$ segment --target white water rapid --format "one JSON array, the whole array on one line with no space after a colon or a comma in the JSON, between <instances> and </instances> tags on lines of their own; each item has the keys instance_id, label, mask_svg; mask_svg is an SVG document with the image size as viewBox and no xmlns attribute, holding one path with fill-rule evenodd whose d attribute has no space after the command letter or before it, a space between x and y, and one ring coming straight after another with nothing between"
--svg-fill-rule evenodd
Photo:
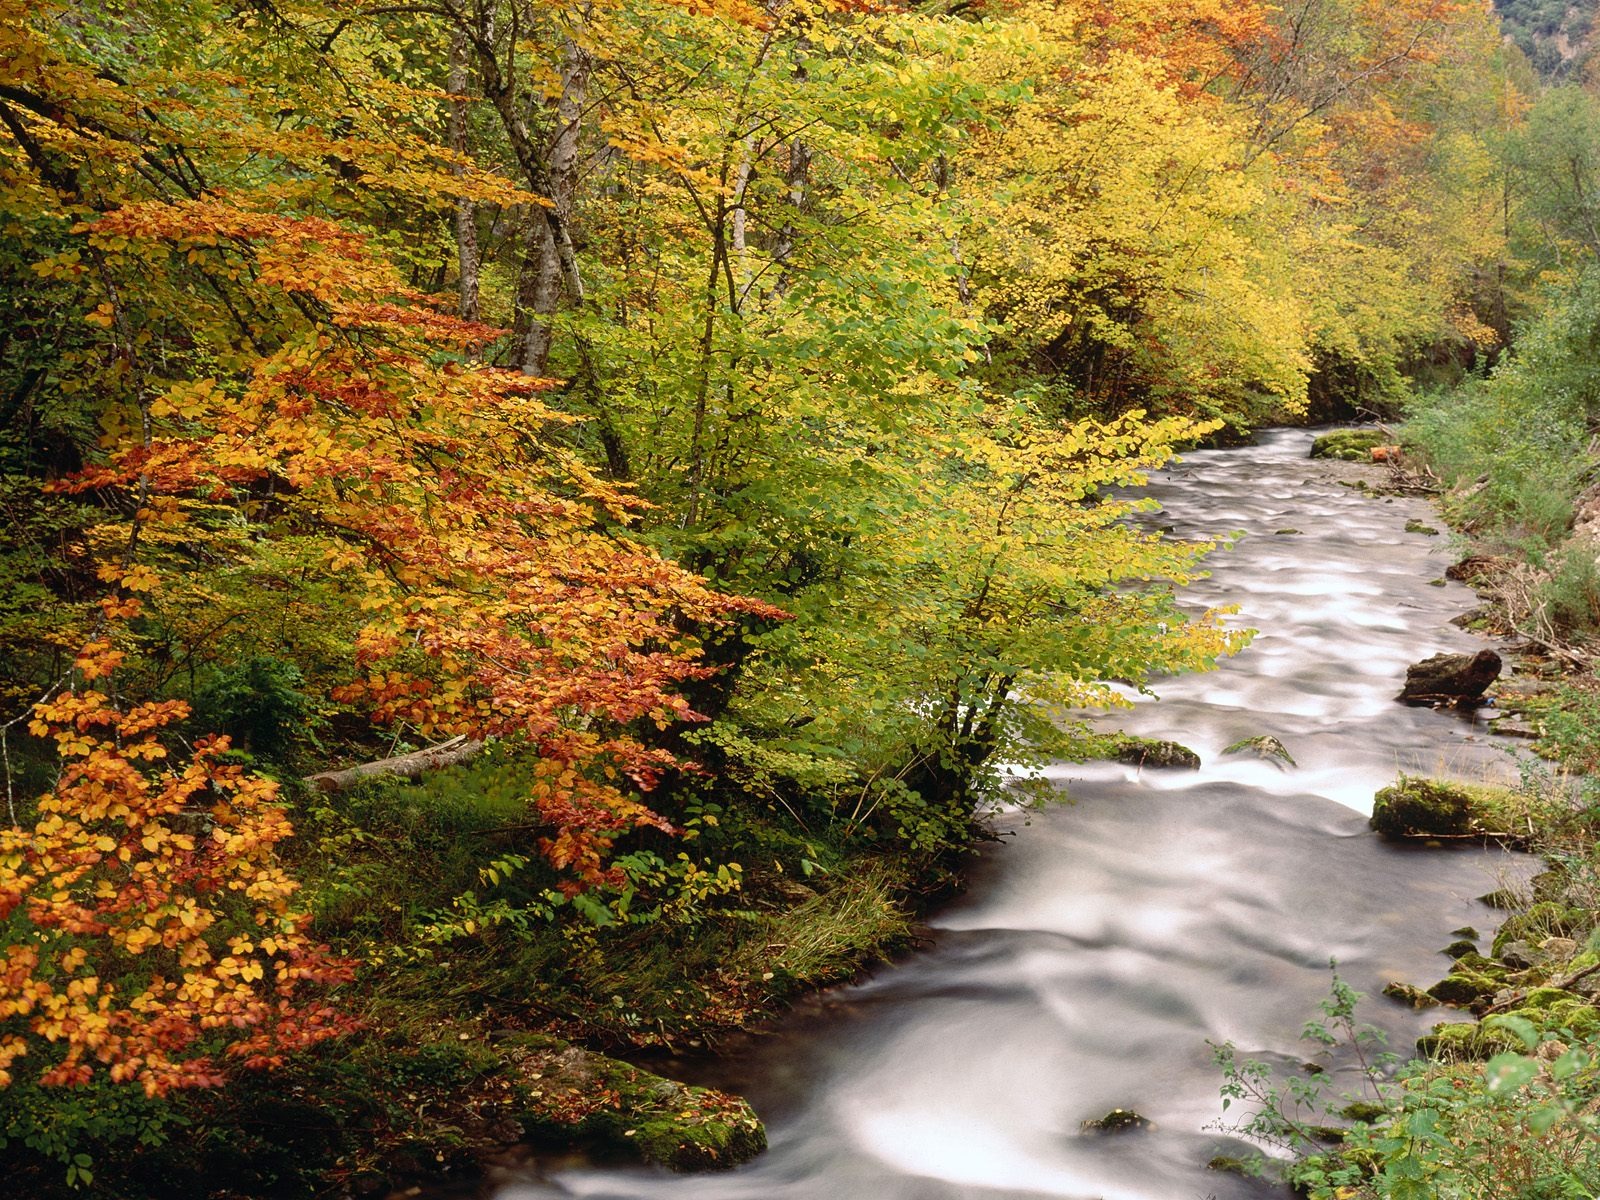
<instances>
[{"instance_id":1,"label":"white water rapid","mask_svg":"<svg viewBox=\"0 0 1600 1200\"><path fill-rule=\"evenodd\" d=\"M1150 481L1164 512L1153 519L1181 538L1242 531L1237 545L1210 558L1211 577L1188 591L1186 603L1240 605L1237 622L1261 631L1249 648L1211 673L1172 679L1107 724L1189 745L1204 759L1199 772L1065 764L1052 773L1074 802L1010 821L1012 837L983 853L966 895L935 917L932 945L866 980L810 1001L732 1059L697 1068L698 1079L746 1094L768 1122L771 1150L750 1165L722 1175L679 1177L652 1170L528 1165L498 1183L494 1200L573 1197L650 1200L1192 1200L1284 1196L1284 1189L1205 1169L1208 1159L1241 1146L1208 1126L1222 1114L1207 1041L1234 1040L1243 1054L1294 1065L1315 1054L1299 1033L1329 989L1328 959L1368 998L1360 1016L1385 1028L1402 1051L1442 1013L1414 1014L1377 993L1389 978L1431 985L1449 964L1438 952L1467 923L1489 934L1497 914L1473 898L1531 870L1528 860L1486 849L1416 850L1384 844L1365 827L1373 793L1403 769L1478 778L1509 770L1505 744L1465 719L1394 703L1408 664L1441 650L1474 650L1484 643L1448 623L1475 601L1462 585L1433 586L1450 560L1445 538L1404 531L1408 518L1433 519L1424 502L1370 497L1337 483L1338 470L1308 461L1309 431L1273 431L1255 448L1197 452ZM1154 1128L1115 1135L1084 1134L1080 1124L1117 1106L1139 1111ZM1219 752L1258 733L1281 738L1297 766Z\"/></svg>"}]
</instances>

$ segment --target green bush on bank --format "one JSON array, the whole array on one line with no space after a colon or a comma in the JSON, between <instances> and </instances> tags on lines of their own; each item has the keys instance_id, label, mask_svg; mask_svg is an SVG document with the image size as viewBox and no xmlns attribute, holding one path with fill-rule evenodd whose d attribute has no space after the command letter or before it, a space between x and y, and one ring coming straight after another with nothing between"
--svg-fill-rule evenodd
<instances>
[{"instance_id":1,"label":"green bush on bank","mask_svg":"<svg viewBox=\"0 0 1600 1200\"><path fill-rule=\"evenodd\" d=\"M1591 268L1523 330L1516 347L1487 378L1472 379L1454 390L1425 393L1413 401L1404 430L1405 441L1416 446L1454 494L1445 502L1460 525L1508 549L1557 547L1572 523L1574 503L1594 466L1589 440L1600 409L1600 268Z\"/></svg>"}]
</instances>

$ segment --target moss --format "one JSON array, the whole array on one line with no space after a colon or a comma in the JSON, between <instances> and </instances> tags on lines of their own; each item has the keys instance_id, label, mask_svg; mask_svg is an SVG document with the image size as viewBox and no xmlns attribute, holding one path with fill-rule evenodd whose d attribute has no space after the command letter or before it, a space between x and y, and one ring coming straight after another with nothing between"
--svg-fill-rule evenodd
<instances>
[{"instance_id":1,"label":"moss","mask_svg":"<svg viewBox=\"0 0 1600 1200\"><path fill-rule=\"evenodd\" d=\"M1456 1006L1468 1006L1491 999L1500 988L1502 982L1487 974L1459 967L1426 991L1428 995L1441 1003Z\"/></svg>"},{"instance_id":2,"label":"moss","mask_svg":"<svg viewBox=\"0 0 1600 1200\"><path fill-rule=\"evenodd\" d=\"M502 1055L513 1076L518 1103L514 1116L530 1139L551 1144L581 1143L602 1156L637 1159L681 1171L726 1169L747 1161L766 1148L764 1127L746 1101L715 1090L681 1084L617 1060L549 1039L517 1036L504 1041Z\"/></svg>"},{"instance_id":3,"label":"moss","mask_svg":"<svg viewBox=\"0 0 1600 1200\"><path fill-rule=\"evenodd\" d=\"M1406 1004L1415 1009L1423 1009L1435 1006L1440 1002L1426 992L1412 985L1397 981L1393 981L1385 985L1382 991L1384 995Z\"/></svg>"},{"instance_id":4,"label":"moss","mask_svg":"<svg viewBox=\"0 0 1600 1200\"><path fill-rule=\"evenodd\" d=\"M1369 822L1370 827L1381 835L1394 838L1408 838L1463 835L1469 831L1472 818L1465 793L1459 788L1424 778L1403 776L1397 783L1381 789L1374 798L1374 807Z\"/></svg>"},{"instance_id":5,"label":"moss","mask_svg":"<svg viewBox=\"0 0 1600 1200\"><path fill-rule=\"evenodd\" d=\"M1107 1113L1103 1118L1083 1121L1081 1127L1086 1133L1121 1133L1152 1128L1152 1122L1133 1110L1117 1108Z\"/></svg>"},{"instance_id":6,"label":"moss","mask_svg":"<svg viewBox=\"0 0 1600 1200\"><path fill-rule=\"evenodd\" d=\"M1431 536L1439 536L1440 530L1416 519L1409 519L1405 525L1405 531L1409 533L1416 533Z\"/></svg>"},{"instance_id":7,"label":"moss","mask_svg":"<svg viewBox=\"0 0 1600 1200\"><path fill-rule=\"evenodd\" d=\"M1225 748L1221 753L1228 755L1248 752L1262 758L1279 760L1291 766L1297 765L1291 754L1278 738L1267 735L1259 735L1237 741Z\"/></svg>"},{"instance_id":8,"label":"moss","mask_svg":"<svg viewBox=\"0 0 1600 1200\"><path fill-rule=\"evenodd\" d=\"M1523 912L1514 913L1506 919L1496 933L1492 946L1493 953L1498 954L1511 942L1521 940L1535 946L1551 936L1569 937L1582 926L1585 914L1554 901L1540 901Z\"/></svg>"},{"instance_id":9,"label":"moss","mask_svg":"<svg viewBox=\"0 0 1600 1200\"><path fill-rule=\"evenodd\" d=\"M1509 1010L1508 1015L1525 1019L1540 1031L1550 1033L1564 1033L1583 1041L1590 1041L1600 1035L1600 1011L1586 999L1560 989L1544 987L1533 990L1516 1009Z\"/></svg>"},{"instance_id":10,"label":"moss","mask_svg":"<svg viewBox=\"0 0 1600 1200\"><path fill-rule=\"evenodd\" d=\"M1474 949L1470 949L1465 953L1459 956L1451 970L1456 971L1466 970L1483 975L1498 982L1504 980L1508 974L1507 965L1489 957L1484 956Z\"/></svg>"},{"instance_id":11,"label":"moss","mask_svg":"<svg viewBox=\"0 0 1600 1200\"><path fill-rule=\"evenodd\" d=\"M1527 844L1526 828L1544 821L1539 798L1515 789L1486 784L1471 784L1404 775L1375 795L1370 827L1384 837L1407 840L1478 835L1513 847ZM1515 898L1494 893L1479 898L1495 907L1515 907Z\"/></svg>"},{"instance_id":12,"label":"moss","mask_svg":"<svg viewBox=\"0 0 1600 1200\"><path fill-rule=\"evenodd\" d=\"M1485 1027L1476 1022L1436 1025L1431 1033L1418 1039L1416 1046L1418 1056L1424 1058L1479 1061L1488 1059L1499 1053L1520 1049L1522 1044L1516 1036L1502 1029Z\"/></svg>"},{"instance_id":13,"label":"moss","mask_svg":"<svg viewBox=\"0 0 1600 1200\"><path fill-rule=\"evenodd\" d=\"M1452 943L1440 952L1453 959L1460 959L1468 955L1474 955L1478 953L1476 945L1472 942L1463 939Z\"/></svg>"},{"instance_id":14,"label":"moss","mask_svg":"<svg viewBox=\"0 0 1600 1200\"><path fill-rule=\"evenodd\" d=\"M1340 1116L1351 1121L1369 1123L1380 1120L1387 1116L1389 1111L1383 1104L1366 1101L1353 1101L1342 1108L1339 1112Z\"/></svg>"},{"instance_id":15,"label":"moss","mask_svg":"<svg viewBox=\"0 0 1600 1200\"><path fill-rule=\"evenodd\" d=\"M1144 738L1132 735L1120 735L1114 739L1108 755L1120 762L1142 767L1197 769L1202 765L1199 755L1181 744L1171 741Z\"/></svg>"},{"instance_id":16,"label":"moss","mask_svg":"<svg viewBox=\"0 0 1600 1200\"><path fill-rule=\"evenodd\" d=\"M1374 429L1338 430L1318 436L1311 447L1310 457L1352 461L1369 462L1372 458L1371 452L1376 447L1387 444L1389 439L1384 432Z\"/></svg>"}]
</instances>

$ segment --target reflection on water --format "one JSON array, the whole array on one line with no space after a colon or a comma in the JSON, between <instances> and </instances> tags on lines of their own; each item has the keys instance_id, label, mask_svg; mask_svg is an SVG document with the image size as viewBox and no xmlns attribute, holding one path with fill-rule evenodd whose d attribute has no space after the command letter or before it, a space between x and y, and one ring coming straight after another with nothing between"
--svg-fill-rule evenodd
<instances>
[{"instance_id":1,"label":"reflection on water","mask_svg":"<svg viewBox=\"0 0 1600 1200\"><path fill-rule=\"evenodd\" d=\"M701 1079L747 1094L768 1121L771 1151L731 1174L682 1178L650 1170L528 1166L498 1186L496 1200L573 1196L640 1200L920 1200L1040 1197L1110 1200L1232 1200L1282 1194L1269 1186L1204 1169L1229 1140L1206 1128L1221 1112L1206 1041L1234 1040L1246 1054L1297 1064L1308 1052L1298 1033L1327 991L1330 955L1350 982L1372 995L1391 977L1427 984L1444 972L1438 950L1463 923L1490 929L1496 914L1472 898L1528 867L1511 855L1479 849L1421 852L1381 844L1364 827L1373 792L1404 769L1478 776L1506 769L1505 753L1470 722L1393 702L1409 662L1482 644L1447 623L1473 600L1460 585L1430 586L1449 561L1439 539L1403 532L1406 519L1428 515L1420 502L1371 500L1335 483L1306 459L1309 433L1281 430L1256 449L1197 453L1151 482L1176 537L1242 532L1236 547L1212 558L1213 576L1187 593L1194 605L1238 603L1237 622L1261 631L1250 648L1212 674L1167 680L1114 722L1138 734L1181 740L1205 760L1198 773L1064 765L1052 773L1075 803L1011 822L1015 836L979 861L968 895L933 921L938 934L927 950L865 982L815 999L735 1058L697 1068ZM1402 1046L1433 1021L1376 997L1363 1007ZM1154 1121L1154 1129L1115 1136L1084 1135L1080 1122L1131 1107ZM1232 742L1264 733L1280 738L1298 765L1220 754Z\"/></svg>"}]
</instances>

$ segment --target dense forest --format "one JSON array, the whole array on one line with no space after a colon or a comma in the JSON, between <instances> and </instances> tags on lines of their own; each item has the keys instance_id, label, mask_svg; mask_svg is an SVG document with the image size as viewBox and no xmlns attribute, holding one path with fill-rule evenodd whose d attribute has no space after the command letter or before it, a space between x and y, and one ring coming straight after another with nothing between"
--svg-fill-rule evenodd
<instances>
[{"instance_id":1,"label":"dense forest","mask_svg":"<svg viewBox=\"0 0 1600 1200\"><path fill-rule=\"evenodd\" d=\"M1209 549L1137 524L1124 488L1186 446L1237 443L1265 424L1409 416L1405 443L1505 567L1501 619L1578 668L1600 613L1600 567L1570 534L1592 486L1600 395L1600 99L1577 84L1546 87L1486 4L1462 0L1029 0L917 5L854 0L440 0L363 4L313 0L0 0L0 735L7 809L0 831L0 1146L19 1188L121 1196L341 1192L470 1162L496 1113L515 1112L522 1137L613 1142L675 1166L715 1164L759 1148L759 1126L735 1097L662 1083L608 1054L708 1042L904 943L916 912L948 889L997 797L1048 799L1030 767L1106 751L1075 712L1123 702L1114 687L1211 664L1247 637L1178 603ZM1575 763L1600 759L1580 673L1552 730ZM530 1089L528 1071L586 1054L585 1087ZM1509 32L1537 22L1507 3Z\"/></svg>"}]
</instances>

